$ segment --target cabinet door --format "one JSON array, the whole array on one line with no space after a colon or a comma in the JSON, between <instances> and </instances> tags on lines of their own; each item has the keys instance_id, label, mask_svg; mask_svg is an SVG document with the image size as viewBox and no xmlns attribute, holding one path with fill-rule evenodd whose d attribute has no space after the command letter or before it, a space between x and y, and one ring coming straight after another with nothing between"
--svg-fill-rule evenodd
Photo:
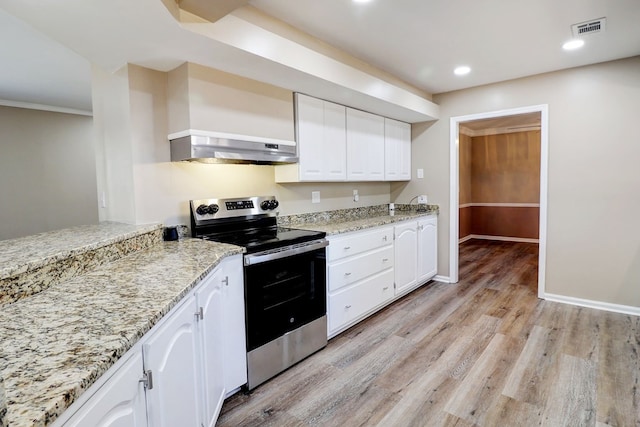
<instances>
[{"instance_id":1,"label":"cabinet door","mask_svg":"<svg viewBox=\"0 0 640 427\"><path fill-rule=\"evenodd\" d=\"M204 388L204 418L206 426L214 426L222 405L226 392L224 385L224 344L223 340L224 324L223 313L224 309L223 292L223 287L226 277L222 268L217 268L212 274L208 276L195 293L198 312L202 314L197 316L197 326L202 354L202 362L201 369Z\"/></svg>"},{"instance_id":2,"label":"cabinet door","mask_svg":"<svg viewBox=\"0 0 640 427\"><path fill-rule=\"evenodd\" d=\"M407 222L395 226L394 230L395 236L394 244L395 262L395 293L398 295L408 291L417 285L417 257L416 253L417 247L417 221Z\"/></svg>"},{"instance_id":3,"label":"cabinet door","mask_svg":"<svg viewBox=\"0 0 640 427\"><path fill-rule=\"evenodd\" d=\"M232 392L247 383L246 339L245 318L244 285L242 255L238 255L224 261L224 269L226 280L223 288L224 302L223 312L225 321L224 340L224 380L227 393Z\"/></svg>"},{"instance_id":4,"label":"cabinet door","mask_svg":"<svg viewBox=\"0 0 640 427\"><path fill-rule=\"evenodd\" d=\"M142 353L138 352L133 354L130 358L64 425L68 427L142 427L147 425L144 389L143 385L139 380L142 376L143 370Z\"/></svg>"},{"instance_id":5,"label":"cabinet door","mask_svg":"<svg viewBox=\"0 0 640 427\"><path fill-rule=\"evenodd\" d=\"M344 181L346 177L346 107L300 94L296 94L296 128L299 156L299 181Z\"/></svg>"},{"instance_id":6,"label":"cabinet door","mask_svg":"<svg viewBox=\"0 0 640 427\"><path fill-rule=\"evenodd\" d=\"M373 114L349 108L347 108L347 179L351 181L369 181L373 180L384 181L384 118Z\"/></svg>"},{"instance_id":7,"label":"cabinet door","mask_svg":"<svg viewBox=\"0 0 640 427\"><path fill-rule=\"evenodd\" d=\"M324 101L301 94L296 94L296 131L299 155L299 166L300 180L305 181L321 181L324 177L324 167L323 163L324 155L323 139L324 131Z\"/></svg>"},{"instance_id":8,"label":"cabinet door","mask_svg":"<svg viewBox=\"0 0 640 427\"><path fill-rule=\"evenodd\" d=\"M324 101L324 128L323 143L320 149L322 151L323 167L324 172L323 177L325 181L342 181L346 180L346 107L336 104L330 102Z\"/></svg>"},{"instance_id":9,"label":"cabinet door","mask_svg":"<svg viewBox=\"0 0 640 427\"><path fill-rule=\"evenodd\" d=\"M176 426L193 427L201 427L202 414L201 409L201 395L199 377L199 368L200 360L198 353L197 333L195 323L195 304L192 297L187 297L187 301L176 310L167 321L148 338L143 346L145 369L152 371L153 381L153 388L146 391L150 427L172 427Z\"/></svg>"},{"instance_id":10,"label":"cabinet door","mask_svg":"<svg viewBox=\"0 0 640 427\"><path fill-rule=\"evenodd\" d=\"M432 217L418 221L418 279L421 283L434 277L437 273L437 217Z\"/></svg>"},{"instance_id":11,"label":"cabinet door","mask_svg":"<svg viewBox=\"0 0 640 427\"><path fill-rule=\"evenodd\" d=\"M401 122L394 120L385 118L385 180L391 181L406 180L411 180L411 128L410 124Z\"/></svg>"}]
</instances>

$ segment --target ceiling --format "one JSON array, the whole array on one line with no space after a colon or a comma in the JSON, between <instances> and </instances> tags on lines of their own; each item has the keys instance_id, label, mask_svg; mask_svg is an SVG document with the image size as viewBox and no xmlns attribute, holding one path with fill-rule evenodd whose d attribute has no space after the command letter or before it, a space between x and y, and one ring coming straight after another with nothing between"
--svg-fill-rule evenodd
<instances>
[{"instance_id":1,"label":"ceiling","mask_svg":"<svg viewBox=\"0 0 640 427\"><path fill-rule=\"evenodd\" d=\"M492 0L483 2L419 0L374 0L368 3L354 3L350 0L250 0L250 5L302 31L403 80L416 88L413 92L441 93L546 72L633 56L640 53L640 0L536 0ZM34 0L0 0L0 36L12 42L0 45L3 62L0 72L0 99L57 106L87 111L91 109L90 63L112 71L129 62L166 72L185 61L194 62L319 96L338 101L352 99L357 103L375 105L376 97L351 92L321 76L259 55L249 49L241 50L225 41L209 39L180 27L158 0L112 0L108 2L87 2L83 0L59 0L53 3ZM607 17L606 31L585 37L586 44L581 50L564 52L560 46L571 37L570 24L602 17ZM453 75L452 70L458 64L472 67L471 74L460 77Z\"/></svg>"}]
</instances>

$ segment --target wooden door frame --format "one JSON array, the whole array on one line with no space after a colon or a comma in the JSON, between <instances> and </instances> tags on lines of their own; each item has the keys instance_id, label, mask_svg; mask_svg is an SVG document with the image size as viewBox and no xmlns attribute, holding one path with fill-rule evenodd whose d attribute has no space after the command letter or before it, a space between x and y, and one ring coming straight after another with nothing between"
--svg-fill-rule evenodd
<instances>
[{"instance_id":1,"label":"wooden door frame","mask_svg":"<svg viewBox=\"0 0 640 427\"><path fill-rule=\"evenodd\" d=\"M537 105L462 116L451 117L450 122L450 227L449 282L458 283L459 230L459 123L468 121L529 113L537 112L541 113L540 154L540 197L538 280L538 297L544 299L545 293L546 254L547 232L548 164L548 145L549 141L548 116L548 104Z\"/></svg>"}]
</instances>

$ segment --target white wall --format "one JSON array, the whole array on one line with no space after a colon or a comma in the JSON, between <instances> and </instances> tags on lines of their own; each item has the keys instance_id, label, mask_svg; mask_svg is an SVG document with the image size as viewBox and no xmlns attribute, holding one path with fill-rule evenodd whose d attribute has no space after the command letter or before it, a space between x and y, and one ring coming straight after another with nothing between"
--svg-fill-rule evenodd
<instances>
[{"instance_id":1,"label":"white wall","mask_svg":"<svg viewBox=\"0 0 640 427\"><path fill-rule=\"evenodd\" d=\"M100 202L99 215L100 221L114 221L128 223L136 223L133 175L132 128L129 100L129 88L128 69L125 67L113 73L106 72L95 65L92 69L92 97L94 120L95 125L94 132L96 143L96 154L98 195Z\"/></svg>"},{"instance_id":2,"label":"white wall","mask_svg":"<svg viewBox=\"0 0 640 427\"><path fill-rule=\"evenodd\" d=\"M441 106L441 120L433 124L413 125L413 168L425 167L425 180L412 179L409 185L392 185L392 200L402 202L416 194L427 193L431 201L440 205L439 230L439 274L447 277L449 270L449 117L541 104L549 104L548 240L547 244L546 291L553 294L640 307L640 222L637 217L640 210L640 136L636 124L640 115L640 56L627 59L562 71L434 96L434 101Z\"/></svg>"},{"instance_id":3,"label":"white wall","mask_svg":"<svg viewBox=\"0 0 640 427\"><path fill-rule=\"evenodd\" d=\"M96 166L95 162L92 117L0 106L0 239L14 238L77 225L97 223L98 215L96 192Z\"/></svg>"}]
</instances>

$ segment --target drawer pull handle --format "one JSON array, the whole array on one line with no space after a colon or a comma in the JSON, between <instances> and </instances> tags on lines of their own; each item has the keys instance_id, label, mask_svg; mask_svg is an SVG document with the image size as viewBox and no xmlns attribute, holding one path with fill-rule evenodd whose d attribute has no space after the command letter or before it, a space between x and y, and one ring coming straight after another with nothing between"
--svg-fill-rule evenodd
<instances>
[{"instance_id":1,"label":"drawer pull handle","mask_svg":"<svg viewBox=\"0 0 640 427\"><path fill-rule=\"evenodd\" d=\"M349 276L353 273L349 272L345 272L344 274L345 276Z\"/></svg>"},{"instance_id":2,"label":"drawer pull handle","mask_svg":"<svg viewBox=\"0 0 640 427\"><path fill-rule=\"evenodd\" d=\"M347 305L346 304L345 309L349 309L353 306L350 305Z\"/></svg>"},{"instance_id":3,"label":"drawer pull handle","mask_svg":"<svg viewBox=\"0 0 640 427\"><path fill-rule=\"evenodd\" d=\"M348 250L351 249L350 246L346 246L345 245L344 250Z\"/></svg>"},{"instance_id":4,"label":"drawer pull handle","mask_svg":"<svg viewBox=\"0 0 640 427\"><path fill-rule=\"evenodd\" d=\"M383 258L382 261L385 262L389 261L389 259L387 258Z\"/></svg>"},{"instance_id":5,"label":"drawer pull handle","mask_svg":"<svg viewBox=\"0 0 640 427\"><path fill-rule=\"evenodd\" d=\"M388 285L387 287L383 287L383 291L385 291L389 289Z\"/></svg>"},{"instance_id":6,"label":"drawer pull handle","mask_svg":"<svg viewBox=\"0 0 640 427\"><path fill-rule=\"evenodd\" d=\"M387 237L386 234L383 238L384 241L387 241Z\"/></svg>"}]
</instances>

